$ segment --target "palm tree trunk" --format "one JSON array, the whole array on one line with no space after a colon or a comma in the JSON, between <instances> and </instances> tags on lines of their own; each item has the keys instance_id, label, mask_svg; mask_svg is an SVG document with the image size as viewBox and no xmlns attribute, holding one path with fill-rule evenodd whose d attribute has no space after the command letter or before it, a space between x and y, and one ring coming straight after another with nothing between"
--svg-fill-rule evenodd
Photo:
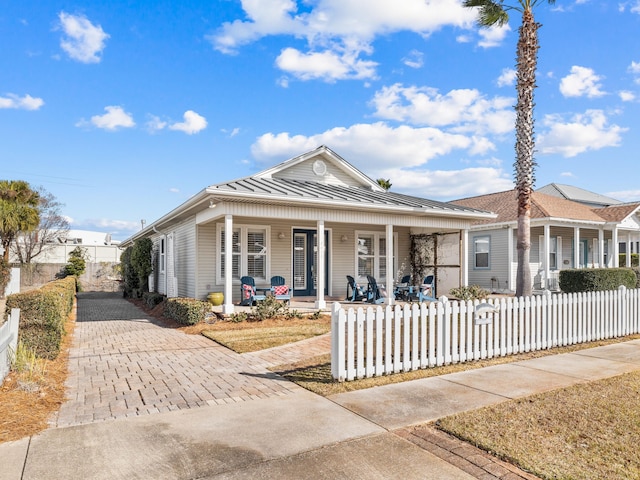
<instances>
[{"instance_id":1,"label":"palm tree trunk","mask_svg":"<svg viewBox=\"0 0 640 480\"><path fill-rule=\"evenodd\" d=\"M530 256L531 239L530 230L531 196L533 191L534 177L534 103L535 76L537 65L537 53L539 46L537 32L540 25L535 22L533 12L527 8L523 13L522 24L519 30L519 37L517 49L517 93L516 116L516 162L514 162L518 207L517 252L518 261L516 283L516 296L527 296L532 294L532 286L529 260Z\"/></svg>"}]
</instances>

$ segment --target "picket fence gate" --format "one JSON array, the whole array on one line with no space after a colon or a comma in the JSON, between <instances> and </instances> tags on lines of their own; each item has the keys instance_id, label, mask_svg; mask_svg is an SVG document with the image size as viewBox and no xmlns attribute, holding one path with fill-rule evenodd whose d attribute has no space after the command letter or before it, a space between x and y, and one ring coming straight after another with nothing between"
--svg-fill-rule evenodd
<instances>
[{"instance_id":1,"label":"picket fence gate","mask_svg":"<svg viewBox=\"0 0 640 480\"><path fill-rule=\"evenodd\" d=\"M496 298L483 301L450 301L444 296L437 302L388 306L370 306L344 309L338 302L332 308L332 347L331 358L333 378L342 381L408 371L475 360L491 358L635 334L640 332L640 289L629 290L622 286L618 290L523 297Z\"/></svg>"},{"instance_id":2,"label":"picket fence gate","mask_svg":"<svg viewBox=\"0 0 640 480\"><path fill-rule=\"evenodd\" d=\"M8 373L10 368L11 355L16 351L18 340L18 328L19 324L20 310L14 308L9 315L7 321L0 326L0 385Z\"/></svg>"}]
</instances>

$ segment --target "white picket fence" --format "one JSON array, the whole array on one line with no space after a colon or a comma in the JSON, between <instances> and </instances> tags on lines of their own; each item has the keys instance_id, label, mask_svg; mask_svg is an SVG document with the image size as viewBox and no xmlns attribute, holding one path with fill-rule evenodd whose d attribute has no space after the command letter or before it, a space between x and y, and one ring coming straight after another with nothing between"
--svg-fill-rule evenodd
<instances>
[{"instance_id":1,"label":"white picket fence","mask_svg":"<svg viewBox=\"0 0 640 480\"><path fill-rule=\"evenodd\" d=\"M345 309L338 303L334 304L332 315L332 377L340 381L408 371L436 366L534 351L640 333L640 289L631 290L621 287L615 291L546 295L529 297L489 299L481 304L477 301L448 301L445 297L438 302L389 306L363 307Z\"/></svg>"},{"instance_id":2,"label":"white picket fence","mask_svg":"<svg viewBox=\"0 0 640 480\"><path fill-rule=\"evenodd\" d=\"M9 370L12 352L16 351L18 339L18 330L20 313L20 309L12 309L7 321L0 326L0 383L1 385Z\"/></svg>"}]
</instances>

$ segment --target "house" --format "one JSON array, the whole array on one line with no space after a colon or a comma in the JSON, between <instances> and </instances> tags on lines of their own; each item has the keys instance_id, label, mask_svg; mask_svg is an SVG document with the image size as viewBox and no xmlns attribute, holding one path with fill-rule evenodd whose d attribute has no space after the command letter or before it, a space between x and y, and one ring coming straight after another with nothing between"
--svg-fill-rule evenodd
<instances>
[{"instance_id":1,"label":"house","mask_svg":"<svg viewBox=\"0 0 640 480\"><path fill-rule=\"evenodd\" d=\"M588 202L571 201L559 195L549 195L539 190L532 193L530 268L534 290L558 290L558 272L565 268L618 267L620 243L627 246L627 252L640 238L640 202L625 204L615 201L609 205L594 201L595 197L590 197ZM471 229L469 244L469 282L494 291L513 292L515 288L517 261L517 190L502 192L452 201L456 205L496 212L498 218L476 221ZM626 256L626 266L630 266L630 256Z\"/></svg>"},{"instance_id":2,"label":"house","mask_svg":"<svg viewBox=\"0 0 640 480\"><path fill-rule=\"evenodd\" d=\"M79 246L85 251L87 261L93 263L107 262L112 263L119 263L122 251L119 247L120 242L111 238L111 234L103 232L71 229L46 233L46 239L41 252L30 261L34 263L65 264L69 261L69 253ZM14 263L19 263L20 260L13 248L9 260ZM18 237L15 242L24 242L24 238ZM39 231L37 235L43 235Z\"/></svg>"},{"instance_id":3,"label":"house","mask_svg":"<svg viewBox=\"0 0 640 480\"><path fill-rule=\"evenodd\" d=\"M494 214L467 207L388 192L325 145L248 177L213 185L205 188L187 201L123 242L120 247L126 248L139 239L149 238L153 241L155 254L152 289L171 297L179 296L205 299L211 291L224 292L223 312L231 313L240 299L240 278L246 275L254 277L257 286L269 286L271 276L283 275L295 298L314 301L316 308L326 308L326 298L345 299L348 274L366 286L368 274L392 292L395 279L412 272L415 278L427 273L437 273L436 287L447 293L449 288L466 285L468 234L472 222L495 218Z\"/></svg>"}]
</instances>

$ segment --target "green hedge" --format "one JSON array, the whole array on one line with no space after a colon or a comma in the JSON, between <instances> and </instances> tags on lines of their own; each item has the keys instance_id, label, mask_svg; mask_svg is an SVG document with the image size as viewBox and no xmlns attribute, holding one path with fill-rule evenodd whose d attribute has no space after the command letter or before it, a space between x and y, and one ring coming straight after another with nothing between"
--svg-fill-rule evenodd
<instances>
[{"instance_id":1,"label":"green hedge","mask_svg":"<svg viewBox=\"0 0 640 480\"><path fill-rule=\"evenodd\" d=\"M51 282L36 290L15 294L7 296L6 309L20 308L19 339L26 346L32 349L39 358L55 359L59 353L61 341L64 334L64 325L73 307L73 303L76 291L76 277L69 277Z\"/></svg>"},{"instance_id":2,"label":"green hedge","mask_svg":"<svg viewBox=\"0 0 640 480\"><path fill-rule=\"evenodd\" d=\"M204 320L206 311L207 313L210 309L210 303L190 298L171 298L167 300L164 311L165 316L174 320L183 325L194 325Z\"/></svg>"},{"instance_id":3,"label":"green hedge","mask_svg":"<svg viewBox=\"0 0 640 480\"><path fill-rule=\"evenodd\" d=\"M635 288L637 280L636 275L632 269L624 268L600 268L596 269L577 269L561 270L559 274L559 285L561 290L566 293L578 292L616 290L622 285L631 289Z\"/></svg>"}]
</instances>

